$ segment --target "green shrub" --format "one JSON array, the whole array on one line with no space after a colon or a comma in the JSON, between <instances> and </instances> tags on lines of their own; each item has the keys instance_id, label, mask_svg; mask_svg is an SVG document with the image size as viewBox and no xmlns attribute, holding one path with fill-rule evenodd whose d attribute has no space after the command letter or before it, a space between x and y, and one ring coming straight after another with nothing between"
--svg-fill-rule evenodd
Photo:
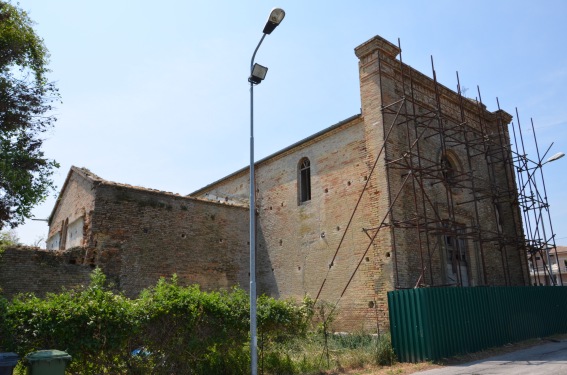
<instances>
[{"instance_id":1,"label":"green shrub","mask_svg":"<svg viewBox=\"0 0 567 375\"><path fill-rule=\"evenodd\" d=\"M303 335L306 331L309 321L310 315L303 306L299 306L290 301L279 300L263 295L257 299L257 310L258 332L259 336L263 336L267 340L277 340L286 336L292 336Z\"/></svg>"},{"instance_id":2,"label":"green shrub","mask_svg":"<svg viewBox=\"0 0 567 375\"><path fill-rule=\"evenodd\" d=\"M381 335L376 339L376 364L379 365L384 366L388 365L389 366L393 365L396 361L396 356L391 342L391 338L389 334Z\"/></svg>"},{"instance_id":3,"label":"green shrub","mask_svg":"<svg viewBox=\"0 0 567 375\"><path fill-rule=\"evenodd\" d=\"M146 349L160 359L155 365L152 373L161 374L181 373L185 374L222 372L239 368L240 364L248 360L248 355L244 348L248 335L248 298L244 291L236 288L230 292L215 292L207 293L200 291L198 286L181 287L177 283L177 278L173 277L170 282L162 278L154 288L147 289L141 296L140 302L148 318L142 330L142 335Z\"/></svg>"},{"instance_id":4,"label":"green shrub","mask_svg":"<svg viewBox=\"0 0 567 375\"><path fill-rule=\"evenodd\" d=\"M0 352L9 351L6 349L14 346L11 330L8 323L7 318L7 314L9 303L1 294L0 297Z\"/></svg>"},{"instance_id":5,"label":"green shrub","mask_svg":"<svg viewBox=\"0 0 567 375\"><path fill-rule=\"evenodd\" d=\"M267 353L261 364L261 368L268 374L287 375L298 374L299 366L295 364L288 353L276 352L275 351Z\"/></svg>"},{"instance_id":6,"label":"green shrub","mask_svg":"<svg viewBox=\"0 0 567 375\"><path fill-rule=\"evenodd\" d=\"M176 374L248 374L250 365L249 330L249 297L243 290L236 288L229 291L203 292L197 286L179 287L177 277L162 279L153 287L146 289L136 300L114 293L107 284L104 274L98 269L92 273L90 284L85 287L39 298L32 295L21 295L9 301L0 296L0 351L14 351L22 357L35 350L48 349L64 350L73 357L67 369L67 374L111 374L115 375ZM308 297L301 305L260 296L257 305L258 320L259 368L262 374L302 374L374 363L389 364L395 360L389 336L374 337L363 333L350 335L334 335L330 333L330 324L336 310L330 304L320 303L316 307ZM315 324L318 329L308 333L309 324ZM24 374L24 369L20 365L15 372Z\"/></svg>"},{"instance_id":7,"label":"green shrub","mask_svg":"<svg viewBox=\"0 0 567 375\"><path fill-rule=\"evenodd\" d=\"M22 357L27 353L37 350L58 348L66 351L74 358L69 367L69 372L82 373L117 373L124 372L128 369L129 348L134 345L131 341L140 327L139 311L130 300L121 295L116 295L105 287L105 275L99 270L95 270L91 276L91 284L82 290L71 291L58 294L49 294L44 300L31 295L21 295L13 299L7 310L6 317L6 324L14 340L10 350L15 351Z\"/></svg>"}]
</instances>

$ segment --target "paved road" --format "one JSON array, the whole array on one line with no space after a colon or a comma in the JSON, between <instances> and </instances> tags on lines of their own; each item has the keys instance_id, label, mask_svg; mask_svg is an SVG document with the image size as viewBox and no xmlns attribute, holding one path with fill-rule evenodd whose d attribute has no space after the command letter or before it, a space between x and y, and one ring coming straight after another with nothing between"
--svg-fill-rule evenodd
<instances>
[{"instance_id":1,"label":"paved road","mask_svg":"<svg viewBox=\"0 0 567 375\"><path fill-rule=\"evenodd\" d=\"M419 372L413 375L502 375L506 374L521 375L556 375L567 374L567 340L563 341L551 342L510 353L496 356L473 362L447 367Z\"/></svg>"}]
</instances>

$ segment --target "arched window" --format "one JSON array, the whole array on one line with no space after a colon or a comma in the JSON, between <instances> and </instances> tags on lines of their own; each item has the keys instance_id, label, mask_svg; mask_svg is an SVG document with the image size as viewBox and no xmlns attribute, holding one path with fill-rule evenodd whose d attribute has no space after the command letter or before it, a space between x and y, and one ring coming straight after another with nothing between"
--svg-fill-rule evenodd
<instances>
[{"instance_id":1,"label":"arched window","mask_svg":"<svg viewBox=\"0 0 567 375\"><path fill-rule=\"evenodd\" d=\"M440 161L441 165L442 178L447 185L454 188L459 186L459 176L461 168L459 160L455 153L449 150L447 150L441 157Z\"/></svg>"},{"instance_id":2,"label":"arched window","mask_svg":"<svg viewBox=\"0 0 567 375\"><path fill-rule=\"evenodd\" d=\"M299 164L299 182L298 186L299 190L298 192L299 198L299 204L311 200L311 190L310 167L310 162L308 158L302 158Z\"/></svg>"},{"instance_id":3,"label":"arched window","mask_svg":"<svg viewBox=\"0 0 567 375\"><path fill-rule=\"evenodd\" d=\"M451 161L447 156L443 156L441 159L441 163L442 171L443 178L446 183L452 186L455 184L455 167Z\"/></svg>"}]
</instances>

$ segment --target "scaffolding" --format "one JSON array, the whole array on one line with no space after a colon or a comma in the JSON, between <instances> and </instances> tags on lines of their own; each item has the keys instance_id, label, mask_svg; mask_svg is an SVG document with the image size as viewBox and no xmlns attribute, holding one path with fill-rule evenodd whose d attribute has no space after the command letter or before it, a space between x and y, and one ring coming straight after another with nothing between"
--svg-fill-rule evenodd
<instances>
[{"instance_id":1,"label":"scaffolding","mask_svg":"<svg viewBox=\"0 0 567 375\"><path fill-rule=\"evenodd\" d=\"M526 269L525 242L522 233L518 207L519 200L515 185L511 151L505 127L508 122L507 114L500 110L495 113L495 119L488 116L478 88L478 97L473 100L463 96L457 72L457 101L438 83L433 58L431 62L433 82L433 93L418 87L416 72L404 64L400 53L398 70L386 65L391 61L379 58L380 78L395 72L391 79L399 84L399 98L391 103L382 102L384 134L388 134L383 143L388 181L389 196L398 196L397 191L404 191L404 199L391 202L385 227L390 227L394 255L395 288L403 288L425 286L459 286L501 284L506 285L527 284L526 272L520 272L521 280L517 280L517 275L511 275L510 269ZM398 248L400 243L417 245L418 258ZM396 184L398 174L411 176L401 184ZM414 263L419 258L419 275L417 278ZM403 275L399 269L401 263L405 264ZM388 96L382 92L381 97L387 101ZM400 261L401 256L408 258L406 262Z\"/></svg>"},{"instance_id":2,"label":"scaffolding","mask_svg":"<svg viewBox=\"0 0 567 375\"><path fill-rule=\"evenodd\" d=\"M552 223L543 170L544 165L563 156L560 152L545 161L554 143L548 147L544 153L540 155L533 119L530 119L530 129L533 136L533 146L536 158L531 158L528 154L518 112L516 108L517 126L512 127L514 142L514 162L516 169L519 194L519 203L522 208L523 219L528 259L529 257L531 283L535 285L563 285L563 278L561 272L561 268L558 263L555 271L550 256L551 252L558 261L557 248ZM538 267L536 258L540 258L544 267Z\"/></svg>"},{"instance_id":3,"label":"scaffolding","mask_svg":"<svg viewBox=\"0 0 567 375\"><path fill-rule=\"evenodd\" d=\"M475 98L465 97L457 71L455 92L438 83L433 57L431 61L432 78L428 78L403 63L400 44L398 40L399 60L377 53L382 117L381 143L369 175L376 174L377 165L384 168L389 200L387 210L381 210L375 227L362 228L368 237L369 243L338 299L342 298L378 236L384 232L389 239L392 258L395 289L426 287L489 285L530 285L535 282L550 285L562 284L561 274L555 274L549 260L550 251L557 253L542 167L551 146L540 155L532 121L531 131L536 152L535 157L529 157L517 110L515 122L511 122L512 116L501 109L497 98L498 111L489 112L483 103L479 86ZM349 223L330 263L334 264L347 231L357 229L352 227L353 218L366 191L372 188L369 177L354 208ZM535 254L546 261L542 272L532 266ZM327 280L326 276L315 299L320 295Z\"/></svg>"}]
</instances>

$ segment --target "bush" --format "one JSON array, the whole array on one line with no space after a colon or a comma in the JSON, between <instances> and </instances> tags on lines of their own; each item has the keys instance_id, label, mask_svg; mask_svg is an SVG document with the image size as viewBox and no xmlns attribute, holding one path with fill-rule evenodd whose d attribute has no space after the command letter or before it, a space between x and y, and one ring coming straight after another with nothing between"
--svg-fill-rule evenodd
<instances>
[{"instance_id":1,"label":"bush","mask_svg":"<svg viewBox=\"0 0 567 375\"><path fill-rule=\"evenodd\" d=\"M133 345L130 341L139 329L140 325L139 311L131 301L122 295L117 295L106 289L104 273L96 269L91 276L91 284L82 290L71 291L58 294L49 294L44 300L31 295L20 295L13 300L6 312L5 322L13 340L8 350L17 352L21 357L30 352L37 350L58 348L67 352L73 359L69 367L69 372L80 373L102 373L113 372L118 373L126 371L128 367L129 353L128 349Z\"/></svg>"},{"instance_id":2,"label":"bush","mask_svg":"<svg viewBox=\"0 0 567 375\"><path fill-rule=\"evenodd\" d=\"M66 351L73 358L67 369L67 374L157 374L248 374L250 365L249 330L249 297L243 290L236 288L229 291L203 292L197 286L179 287L177 277L162 279L153 287L146 290L135 300L112 292L103 273L97 269L92 273L90 286L40 298L30 295L20 295L9 302L0 296L0 351L14 351L22 358L30 352L45 349L58 349ZM317 372L324 369L337 369L375 363L382 365L393 363L394 355L388 336L375 337L363 333L350 335L331 335L329 329L333 310L326 303L316 306L307 298L302 305L261 296L258 301L259 368L262 374L296 374ZM307 331L313 317L318 329L314 332ZM23 371L20 365L16 373Z\"/></svg>"},{"instance_id":3,"label":"bush","mask_svg":"<svg viewBox=\"0 0 567 375\"><path fill-rule=\"evenodd\" d=\"M215 292L207 293L200 291L198 286L180 287L175 276L170 282L162 278L154 288L146 290L139 299L147 316L141 334L144 339L144 347L156 358L153 364L152 373L161 374L225 373L230 370L232 374L238 372L249 359L245 346L248 336L248 298L244 291L236 288L230 292Z\"/></svg>"},{"instance_id":4,"label":"bush","mask_svg":"<svg viewBox=\"0 0 567 375\"><path fill-rule=\"evenodd\" d=\"M161 279L156 286L144 291L138 299L133 300L112 292L103 273L97 269L92 273L90 286L40 298L30 295L20 295L10 302L0 297L0 348L4 351L15 351L22 357L32 351L57 348L70 354L73 358L66 372L72 374L104 373L121 374L246 374L249 370L249 296L241 289L216 292L202 292L198 286L180 287L175 276L171 280ZM304 310L288 302L262 296L258 301L259 331L264 339L261 343L267 347L271 343L305 331L306 323Z\"/></svg>"},{"instance_id":5,"label":"bush","mask_svg":"<svg viewBox=\"0 0 567 375\"><path fill-rule=\"evenodd\" d=\"M13 347L13 343L12 334L10 329L6 318L9 304L5 298L0 295L0 352L7 351L6 348Z\"/></svg>"},{"instance_id":6,"label":"bush","mask_svg":"<svg viewBox=\"0 0 567 375\"><path fill-rule=\"evenodd\" d=\"M377 338L376 349L376 364L383 366L389 366L393 365L396 361L396 356L391 342L391 338L389 334L385 334L387 335L382 335Z\"/></svg>"}]
</instances>

